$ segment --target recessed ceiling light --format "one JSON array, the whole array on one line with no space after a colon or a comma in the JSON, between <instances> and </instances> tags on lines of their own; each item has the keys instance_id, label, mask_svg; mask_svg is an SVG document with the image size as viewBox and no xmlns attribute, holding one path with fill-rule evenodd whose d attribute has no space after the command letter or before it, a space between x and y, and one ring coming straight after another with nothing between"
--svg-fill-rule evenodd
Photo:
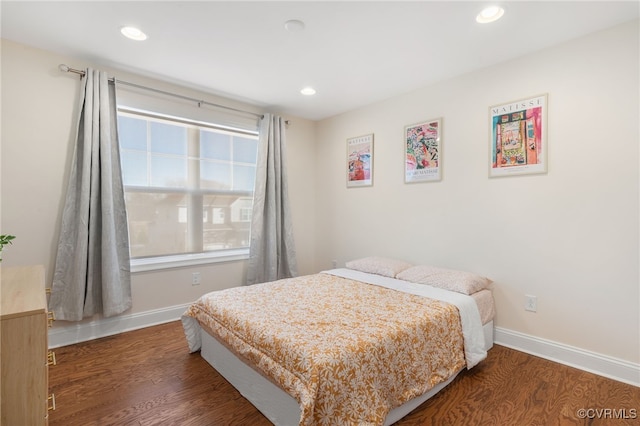
<instances>
[{"instance_id":1,"label":"recessed ceiling light","mask_svg":"<svg viewBox=\"0 0 640 426\"><path fill-rule=\"evenodd\" d=\"M285 22L284 27L287 31L292 32L299 32L304 30L305 26L304 22L299 20L289 20Z\"/></svg>"},{"instance_id":2,"label":"recessed ceiling light","mask_svg":"<svg viewBox=\"0 0 640 426\"><path fill-rule=\"evenodd\" d=\"M501 18L504 14L504 9L498 6L491 6L484 9L477 15L476 20L479 23L488 23L493 22Z\"/></svg>"},{"instance_id":3,"label":"recessed ceiling light","mask_svg":"<svg viewBox=\"0 0 640 426\"><path fill-rule=\"evenodd\" d=\"M310 87L305 87L301 91L300 90L301 94L308 96L314 95L316 94L316 90L314 88Z\"/></svg>"},{"instance_id":4,"label":"recessed ceiling light","mask_svg":"<svg viewBox=\"0 0 640 426\"><path fill-rule=\"evenodd\" d=\"M147 35L139 29L135 27L128 26L126 27L122 27L121 29L121 33L126 37L130 39L138 41L142 41L147 39Z\"/></svg>"}]
</instances>

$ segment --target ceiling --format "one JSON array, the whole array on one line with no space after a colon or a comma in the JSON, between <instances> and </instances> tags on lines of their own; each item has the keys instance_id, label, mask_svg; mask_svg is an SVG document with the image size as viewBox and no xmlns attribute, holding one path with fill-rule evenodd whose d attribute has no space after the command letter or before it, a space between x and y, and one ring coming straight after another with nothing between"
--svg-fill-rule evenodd
<instances>
[{"instance_id":1,"label":"ceiling","mask_svg":"<svg viewBox=\"0 0 640 426\"><path fill-rule=\"evenodd\" d=\"M638 18L640 7L638 1L498 2L505 10L504 18L492 24L477 24L474 19L486 2L439 1L321 1L256 2L238 1L153 1L15 2L1 0L2 38L85 60L93 64L113 67L254 104L271 111L319 120L471 71L522 56L558 43ZM128 41L118 30L127 25L137 26L149 36L144 42ZM305 23L303 31L287 31L283 24L292 18ZM312 85L318 92L313 96L302 96L299 90Z\"/></svg>"}]
</instances>

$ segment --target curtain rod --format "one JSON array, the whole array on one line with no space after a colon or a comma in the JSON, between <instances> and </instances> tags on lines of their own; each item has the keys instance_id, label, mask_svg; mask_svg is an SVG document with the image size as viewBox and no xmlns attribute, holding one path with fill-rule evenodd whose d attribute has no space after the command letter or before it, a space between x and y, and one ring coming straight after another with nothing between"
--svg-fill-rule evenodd
<instances>
[{"instance_id":1,"label":"curtain rod","mask_svg":"<svg viewBox=\"0 0 640 426\"><path fill-rule=\"evenodd\" d=\"M229 110L241 113L253 115L257 118L262 119L264 115L218 104L181 95L133 83L124 81L118 79L117 83L149 91L190 101L197 103L198 107L206 105ZM80 79L85 76L86 72L82 70L72 68L64 64L60 64L59 67L60 71L74 73L80 75ZM113 77L108 80L116 82L116 79Z\"/></svg>"}]
</instances>

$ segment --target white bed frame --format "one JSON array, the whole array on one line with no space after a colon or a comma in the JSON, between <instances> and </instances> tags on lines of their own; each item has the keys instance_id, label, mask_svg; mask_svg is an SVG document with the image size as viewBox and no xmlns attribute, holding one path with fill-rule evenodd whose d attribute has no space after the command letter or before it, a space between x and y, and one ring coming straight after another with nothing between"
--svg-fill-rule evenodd
<instances>
[{"instance_id":1,"label":"white bed frame","mask_svg":"<svg viewBox=\"0 0 640 426\"><path fill-rule=\"evenodd\" d=\"M294 398L232 353L231 351L203 329L200 330L202 342L201 356L211 365L248 400L276 426L291 426L299 424L301 412L298 402ZM390 425L398 421L441 390L454 380L454 379L461 370L446 381L437 385L426 393L407 402L401 406L394 409L389 413L384 424ZM485 349L489 350L493 345L493 320L483 326L485 341Z\"/></svg>"}]
</instances>

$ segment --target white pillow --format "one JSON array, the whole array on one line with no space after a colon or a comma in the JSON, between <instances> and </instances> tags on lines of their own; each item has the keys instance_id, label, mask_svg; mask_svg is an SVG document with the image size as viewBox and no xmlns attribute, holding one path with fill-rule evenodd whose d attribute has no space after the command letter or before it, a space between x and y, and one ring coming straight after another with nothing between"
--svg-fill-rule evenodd
<instances>
[{"instance_id":1,"label":"white pillow","mask_svg":"<svg viewBox=\"0 0 640 426\"><path fill-rule=\"evenodd\" d=\"M396 278L402 280L420 284L425 284L452 291L469 295L486 288L493 282L489 279L469 272L453 270L424 265L419 265L404 270L396 275Z\"/></svg>"},{"instance_id":2,"label":"white pillow","mask_svg":"<svg viewBox=\"0 0 640 426\"><path fill-rule=\"evenodd\" d=\"M388 277L393 278L399 273L411 267L412 264L404 261L393 259L371 256L373 257L367 257L346 262L345 266L350 269L368 273L376 274Z\"/></svg>"}]
</instances>

